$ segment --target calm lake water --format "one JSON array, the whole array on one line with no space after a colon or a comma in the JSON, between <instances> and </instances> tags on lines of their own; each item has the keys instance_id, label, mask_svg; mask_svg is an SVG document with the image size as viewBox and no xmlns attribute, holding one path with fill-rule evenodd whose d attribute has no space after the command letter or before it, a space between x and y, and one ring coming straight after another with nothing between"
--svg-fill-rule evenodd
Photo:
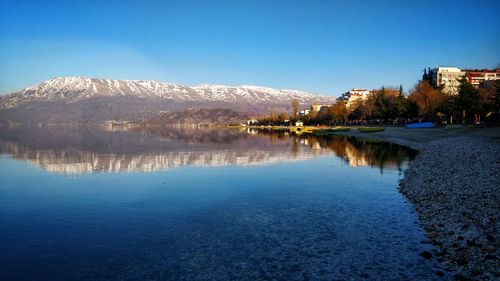
<instances>
[{"instance_id":1,"label":"calm lake water","mask_svg":"<svg viewBox=\"0 0 500 281\"><path fill-rule=\"evenodd\" d=\"M419 255L424 250L432 250L431 246L419 242L426 238L416 222L417 216L396 188L409 161L416 153L400 146L377 142L338 137L294 136L285 132L271 133L266 131L230 129L168 129L144 131L115 131L92 128L33 128L21 127L8 129L4 127L0 131L0 280L315 280L436 280L439 268L435 261L426 260Z\"/></svg>"}]
</instances>

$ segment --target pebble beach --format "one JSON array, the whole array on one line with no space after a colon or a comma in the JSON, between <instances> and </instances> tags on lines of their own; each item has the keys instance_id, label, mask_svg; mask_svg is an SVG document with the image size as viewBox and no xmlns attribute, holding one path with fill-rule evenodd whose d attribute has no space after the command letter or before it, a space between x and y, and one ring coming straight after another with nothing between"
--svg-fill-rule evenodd
<instances>
[{"instance_id":1,"label":"pebble beach","mask_svg":"<svg viewBox=\"0 0 500 281\"><path fill-rule=\"evenodd\" d=\"M421 252L422 257L438 260L455 280L498 280L500 276L500 239L499 235L500 225L500 158L499 129L490 129L483 131L457 132L448 132L443 129L411 131L400 128L390 128L384 132L371 134L349 133L356 136L382 139L419 150L420 154L413 160L400 183L400 190L413 205L418 215L420 224L426 232L427 238L420 243L433 244L438 250L431 252ZM437 271L437 275L443 274Z\"/></svg>"}]
</instances>

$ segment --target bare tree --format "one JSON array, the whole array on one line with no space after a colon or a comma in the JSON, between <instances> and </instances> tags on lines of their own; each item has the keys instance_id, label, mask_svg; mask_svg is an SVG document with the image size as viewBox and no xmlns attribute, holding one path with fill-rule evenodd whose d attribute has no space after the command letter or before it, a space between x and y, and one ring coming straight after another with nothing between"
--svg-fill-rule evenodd
<instances>
[{"instance_id":1,"label":"bare tree","mask_svg":"<svg viewBox=\"0 0 500 281\"><path fill-rule=\"evenodd\" d=\"M278 117L278 121L281 123L283 123L289 119L289 117L287 113L285 112L283 112L279 114Z\"/></svg>"},{"instance_id":2,"label":"bare tree","mask_svg":"<svg viewBox=\"0 0 500 281\"><path fill-rule=\"evenodd\" d=\"M349 112L344 101L339 101L332 105L329 109L334 123L340 123L342 124L348 121L348 118Z\"/></svg>"},{"instance_id":3,"label":"bare tree","mask_svg":"<svg viewBox=\"0 0 500 281\"><path fill-rule=\"evenodd\" d=\"M442 104L446 102L447 96L436 89L426 81L421 81L416 85L414 90L410 94L408 99L416 104L418 108L419 114L424 117L430 118L432 119L437 110Z\"/></svg>"},{"instance_id":4,"label":"bare tree","mask_svg":"<svg viewBox=\"0 0 500 281\"><path fill-rule=\"evenodd\" d=\"M291 103L292 109L292 114L293 118L296 118L299 111L299 101L297 99L293 99Z\"/></svg>"},{"instance_id":5,"label":"bare tree","mask_svg":"<svg viewBox=\"0 0 500 281\"><path fill-rule=\"evenodd\" d=\"M274 124L274 121L275 123L278 119L278 117L276 111L274 109L270 109L269 116L269 118L270 122Z\"/></svg>"}]
</instances>

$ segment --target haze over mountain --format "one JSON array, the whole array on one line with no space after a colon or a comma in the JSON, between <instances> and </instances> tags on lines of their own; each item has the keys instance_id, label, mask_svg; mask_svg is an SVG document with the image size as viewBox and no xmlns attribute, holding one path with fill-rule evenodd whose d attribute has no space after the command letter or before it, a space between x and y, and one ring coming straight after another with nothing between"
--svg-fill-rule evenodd
<instances>
[{"instance_id":1,"label":"haze over mountain","mask_svg":"<svg viewBox=\"0 0 500 281\"><path fill-rule=\"evenodd\" d=\"M322 96L301 91L276 89L254 86L244 86L202 85L192 87L184 85L147 80L118 80L78 77L57 77L0 98L0 121L9 121L25 123L58 123L97 122L109 120L134 120L148 118L164 111L179 111L190 108L229 108L233 110L250 114L267 114L271 108L278 111L289 111L292 99L297 99L303 105L310 105L314 103L332 103L336 99L331 96Z\"/></svg>"},{"instance_id":2,"label":"haze over mountain","mask_svg":"<svg viewBox=\"0 0 500 281\"><path fill-rule=\"evenodd\" d=\"M203 125L224 124L238 124L243 123L251 117L248 114L235 111L227 108L223 109L190 108L182 111L160 113L160 114L144 121L143 124L152 125L172 125L195 124Z\"/></svg>"}]
</instances>

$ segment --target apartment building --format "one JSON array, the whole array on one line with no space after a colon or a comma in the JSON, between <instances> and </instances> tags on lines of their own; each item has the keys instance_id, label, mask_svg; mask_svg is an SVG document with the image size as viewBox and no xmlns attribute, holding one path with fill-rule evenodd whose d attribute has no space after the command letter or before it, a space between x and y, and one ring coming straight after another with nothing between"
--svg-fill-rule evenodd
<instances>
[{"instance_id":1,"label":"apartment building","mask_svg":"<svg viewBox=\"0 0 500 281\"><path fill-rule=\"evenodd\" d=\"M346 106L349 107L357 101L360 100L365 101L368 97L368 95L372 92L366 89L359 89L355 88L345 93L340 97L336 100L346 102Z\"/></svg>"},{"instance_id":2,"label":"apartment building","mask_svg":"<svg viewBox=\"0 0 500 281\"><path fill-rule=\"evenodd\" d=\"M486 81L495 80L500 80L500 68L497 68L492 70L484 69L479 70L475 69L468 69L464 70L466 73L467 81L475 87L477 88L480 84Z\"/></svg>"},{"instance_id":3,"label":"apartment building","mask_svg":"<svg viewBox=\"0 0 500 281\"><path fill-rule=\"evenodd\" d=\"M456 67L437 67L429 71L434 85L443 87L443 92L453 95L458 94L458 88L460 84L459 80L466 76L467 81L477 88L482 83L486 81L493 80L500 80L500 67L492 70L486 69L477 70L479 69L466 69L462 70Z\"/></svg>"},{"instance_id":4,"label":"apartment building","mask_svg":"<svg viewBox=\"0 0 500 281\"><path fill-rule=\"evenodd\" d=\"M299 116L306 116L310 114L311 112L315 112L315 113L319 112L322 108L328 107L331 105L323 104L314 104L309 108L311 109L306 109L299 111Z\"/></svg>"},{"instance_id":5,"label":"apartment building","mask_svg":"<svg viewBox=\"0 0 500 281\"><path fill-rule=\"evenodd\" d=\"M436 67L430 71L431 78L434 85L443 87L443 92L450 95L456 95L458 92L458 88L460 84L459 80L467 74L463 71L456 67Z\"/></svg>"}]
</instances>

